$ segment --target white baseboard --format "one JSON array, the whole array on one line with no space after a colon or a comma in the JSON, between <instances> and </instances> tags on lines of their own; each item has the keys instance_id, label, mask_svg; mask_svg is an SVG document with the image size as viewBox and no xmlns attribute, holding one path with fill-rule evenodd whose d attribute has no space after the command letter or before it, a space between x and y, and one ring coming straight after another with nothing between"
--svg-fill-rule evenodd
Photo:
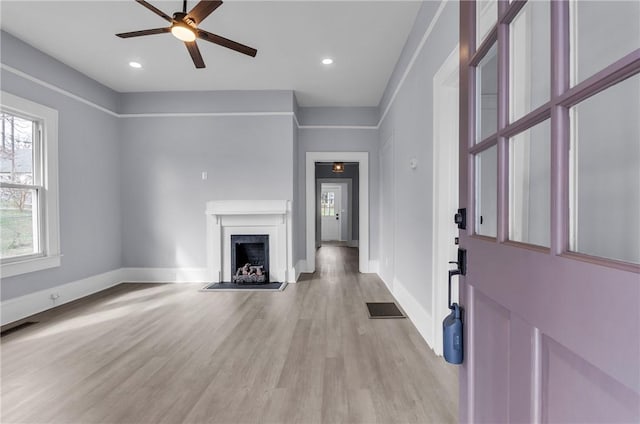
<instances>
[{"instance_id":1,"label":"white baseboard","mask_svg":"<svg viewBox=\"0 0 640 424\"><path fill-rule=\"evenodd\" d=\"M433 329L433 317L402 284L394 277L392 282L387 281L378 273L379 277L404 311L415 326L422 337L426 342L430 348L434 349L435 336Z\"/></svg>"},{"instance_id":2,"label":"white baseboard","mask_svg":"<svg viewBox=\"0 0 640 424\"><path fill-rule=\"evenodd\" d=\"M391 282L386 281L379 272L377 274L378 276L383 282L389 291L389 292L393 294L393 281Z\"/></svg>"},{"instance_id":3,"label":"white baseboard","mask_svg":"<svg viewBox=\"0 0 640 424\"><path fill-rule=\"evenodd\" d=\"M295 281L297 282L299 278L301 273L305 272L309 272L307 270L307 264L305 259L301 259L296 263L295 270Z\"/></svg>"},{"instance_id":4,"label":"white baseboard","mask_svg":"<svg viewBox=\"0 0 640 424\"><path fill-rule=\"evenodd\" d=\"M122 282L150 283L201 283L210 282L211 279L208 276L208 272L206 268L122 268Z\"/></svg>"},{"instance_id":5,"label":"white baseboard","mask_svg":"<svg viewBox=\"0 0 640 424\"><path fill-rule=\"evenodd\" d=\"M405 288L401 282L394 278L393 285L394 289L392 293L402 308L411 320L429 347L433 349L435 338L433 331L433 316L426 310L422 306L412 294Z\"/></svg>"},{"instance_id":6,"label":"white baseboard","mask_svg":"<svg viewBox=\"0 0 640 424\"><path fill-rule=\"evenodd\" d=\"M0 323L4 325L25 318L29 316L78 299L114 286L122 282L122 268L111 271L40 291L4 301L0 305L1 313ZM60 296L53 301L52 295Z\"/></svg>"},{"instance_id":7,"label":"white baseboard","mask_svg":"<svg viewBox=\"0 0 640 424\"><path fill-rule=\"evenodd\" d=\"M368 271L370 273L375 273L379 275L379 261L377 260L369 260L369 264Z\"/></svg>"},{"instance_id":8,"label":"white baseboard","mask_svg":"<svg viewBox=\"0 0 640 424\"><path fill-rule=\"evenodd\" d=\"M296 273L296 269L292 267L292 268L287 269L286 278L286 283L296 283L297 281Z\"/></svg>"}]
</instances>

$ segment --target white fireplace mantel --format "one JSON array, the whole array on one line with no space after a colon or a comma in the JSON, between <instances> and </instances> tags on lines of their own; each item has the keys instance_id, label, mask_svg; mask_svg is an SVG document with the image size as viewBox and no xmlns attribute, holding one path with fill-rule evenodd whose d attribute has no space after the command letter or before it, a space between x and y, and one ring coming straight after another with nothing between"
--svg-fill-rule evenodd
<instances>
[{"instance_id":1,"label":"white fireplace mantel","mask_svg":"<svg viewBox=\"0 0 640 424\"><path fill-rule=\"evenodd\" d=\"M221 201L210 201L206 203L207 226L207 257L209 278L214 282L231 282L231 275L236 271L231 269L231 235L265 234L269 236L269 273L271 281L295 282L295 272L293 268L291 203L287 200L223 200Z\"/></svg>"},{"instance_id":2,"label":"white fireplace mantel","mask_svg":"<svg viewBox=\"0 0 640 424\"><path fill-rule=\"evenodd\" d=\"M248 215L286 215L288 208L288 200L224 200L222 201L211 201L207 202L206 213L217 216Z\"/></svg>"}]
</instances>

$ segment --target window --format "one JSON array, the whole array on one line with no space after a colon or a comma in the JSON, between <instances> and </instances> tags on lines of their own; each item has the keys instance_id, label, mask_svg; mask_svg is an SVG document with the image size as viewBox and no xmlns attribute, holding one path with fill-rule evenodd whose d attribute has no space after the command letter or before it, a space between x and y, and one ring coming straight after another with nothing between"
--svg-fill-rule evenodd
<instances>
[{"instance_id":1,"label":"window","mask_svg":"<svg viewBox=\"0 0 640 424\"><path fill-rule=\"evenodd\" d=\"M58 266L60 262L58 234L57 141L57 111L7 93L2 91L0 105L0 139L0 255L2 262L2 276L6 277Z\"/></svg>"},{"instance_id":2,"label":"window","mask_svg":"<svg viewBox=\"0 0 640 424\"><path fill-rule=\"evenodd\" d=\"M323 192L321 199L321 216L325 217L326 216L335 216L335 193L331 192Z\"/></svg>"}]
</instances>

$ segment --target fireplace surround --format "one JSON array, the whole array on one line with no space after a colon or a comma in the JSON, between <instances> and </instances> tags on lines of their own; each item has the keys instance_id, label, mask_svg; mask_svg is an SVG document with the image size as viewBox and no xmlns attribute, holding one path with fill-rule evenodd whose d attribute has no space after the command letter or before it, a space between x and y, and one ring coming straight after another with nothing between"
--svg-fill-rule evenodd
<instances>
[{"instance_id":1,"label":"fireplace surround","mask_svg":"<svg viewBox=\"0 0 640 424\"><path fill-rule=\"evenodd\" d=\"M259 235L268 236L266 243L269 259L264 269L268 277L269 282L295 282L295 273L292 262L292 235L291 202L286 200L220 200L207 202L206 210L207 222L207 262L208 276L211 282L232 282L237 269L232 261L232 236L252 236Z\"/></svg>"}]
</instances>

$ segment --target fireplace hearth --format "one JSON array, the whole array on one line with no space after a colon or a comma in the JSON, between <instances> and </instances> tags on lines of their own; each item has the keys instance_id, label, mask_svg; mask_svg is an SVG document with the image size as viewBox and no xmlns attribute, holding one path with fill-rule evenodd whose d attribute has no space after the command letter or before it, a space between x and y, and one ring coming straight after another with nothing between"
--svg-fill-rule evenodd
<instances>
[{"instance_id":1,"label":"fireplace hearth","mask_svg":"<svg viewBox=\"0 0 640 424\"><path fill-rule=\"evenodd\" d=\"M235 271L232 276L231 281L236 284L265 284L269 283L269 235L231 235L231 270Z\"/></svg>"}]
</instances>

